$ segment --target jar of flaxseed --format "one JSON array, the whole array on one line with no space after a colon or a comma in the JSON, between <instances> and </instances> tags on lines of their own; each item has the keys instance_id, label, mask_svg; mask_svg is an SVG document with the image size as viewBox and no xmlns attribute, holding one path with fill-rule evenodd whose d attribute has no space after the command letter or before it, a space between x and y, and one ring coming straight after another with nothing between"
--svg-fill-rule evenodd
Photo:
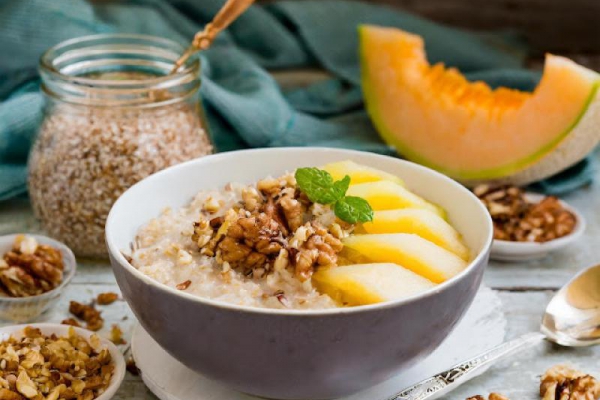
<instances>
[{"instance_id":1,"label":"jar of flaxseed","mask_svg":"<svg viewBox=\"0 0 600 400\"><path fill-rule=\"evenodd\" d=\"M96 35L66 41L47 51L40 60L42 89L46 97L45 117L29 159L29 192L34 210L48 234L65 243L79 256L104 257L106 253L104 238L104 224L110 208L119 195L139 180L166 167L211 153L212 147L208 136L198 93L200 84L199 59L190 59L176 74L168 75L174 63L184 49L174 42L156 37L136 35Z\"/></svg>"}]
</instances>

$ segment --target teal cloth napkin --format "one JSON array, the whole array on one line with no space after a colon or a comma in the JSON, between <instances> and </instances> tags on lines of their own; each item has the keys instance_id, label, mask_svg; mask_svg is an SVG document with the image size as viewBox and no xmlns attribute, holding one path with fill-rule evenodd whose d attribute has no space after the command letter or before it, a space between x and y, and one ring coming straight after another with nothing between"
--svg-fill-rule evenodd
<instances>
[{"instance_id":1,"label":"teal cloth napkin","mask_svg":"<svg viewBox=\"0 0 600 400\"><path fill-rule=\"evenodd\" d=\"M471 79L481 79L495 86L500 85L529 90L536 86L539 75L522 68L525 51L518 37L510 33L476 34L453 29L386 7L357 2L328 0L280 1L263 6L254 6L220 36L211 49L202 54L202 94L214 142L219 152L250 147L309 145L343 147L390 154L394 151L382 142L374 130L363 108L357 54L357 24L366 23L394 26L420 34L425 38L429 58L433 62L442 61L461 70ZM42 117L43 100L39 90L37 60L44 50L66 39L91 34L117 32L151 34L176 40L184 44L213 17L224 0L137 0L88 3L82 0L20 0L0 3L0 47L3 55L0 64L0 200L26 192L26 159ZM326 69L334 77L301 90L282 91L266 70L315 66ZM590 181L592 169L587 163L556 179L544 182L539 188L551 192L570 190Z\"/></svg>"}]
</instances>

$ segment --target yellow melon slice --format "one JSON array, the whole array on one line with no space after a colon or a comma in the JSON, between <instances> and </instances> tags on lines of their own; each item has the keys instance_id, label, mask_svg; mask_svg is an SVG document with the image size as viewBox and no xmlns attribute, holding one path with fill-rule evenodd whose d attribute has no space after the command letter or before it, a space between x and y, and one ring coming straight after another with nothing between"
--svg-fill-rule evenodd
<instances>
[{"instance_id":1,"label":"yellow melon slice","mask_svg":"<svg viewBox=\"0 0 600 400\"><path fill-rule=\"evenodd\" d=\"M350 306L370 304L401 299L426 291L435 286L432 282L398 265L390 263L376 263L372 264L360 264L318 269L311 280L319 292L327 294L340 304Z\"/></svg>"},{"instance_id":2,"label":"yellow melon slice","mask_svg":"<svg viewBox=\"0 0 600 400\"><path fill-rule=\"evenodd\" d=\"M535 91L530 93L504 88L492 89L483 82L469 82L455 69L427 63L423 38L398 29L373 26L361 26L360 34L361 74L366 107L376 128L384 140L395 147L406 158L434 168L467 183L493 179L520 184L527 183L547 177L571 165L585 157L600 139L600 94L597 89L600 83L600 75L565 58L551 55L547 55L543 76Z\"/></svg>"},{"instance_id":3,"label":"yellow melon slice","mask_svg":"<svg viewBox=\"0 0 600 400\"><path fill-rule=\"evenodd\" d=\"M447 222L438 215L428 210L422 209L401 209L397 210L375 211L373 221L361 224L356 229L366 233L413 233L438 245L452 252L465 260L469 260L470 256L470 251L463 242L460 234Z\"/></svg>"},{"instance_id":4,"label":"yellow melon slice","mask_svg":"<svg viewBox=\"0 0 600 400\"><path fill-rule=\"evenodd\" d=\"M343 178L347 175L351 177L351 184L356 184L386 180L394 182L404 186L404 183L402 179L392 174L367 166L359 164L349 160L345 161L337 162L325 165L321 168L331 174L334 180L339 180Z\"/></svg>"},{"instance_id":5,"label":"yellow melon slice","mask_svg":"<svg viewBox=\"0 0 600 400\"><path fill-rule=\"evenodd\" d=\"M396 183L388 181L378 181L353 185L347 190L347 195L361 197L368 201L374 211L407 208L420 208L429 210L445 218L446 213L442 208L428 201L413 193L404 187Z\"/></svg>"},{"instance_id":6,"label":"yellow melon slice","mask_svg":"<svg viewBox=\"0 0 600 400\"><path fill-rule=\"evenodd\" d=\"M374 234L354 235L342 240L345 247L341 254L345 258L359 262L381 262L398 264L436 283L441 283L459 273L467 266L467 262L453 253L438 246L433 243L414 234L396 233L398 234Z\"/></svg>"}]
</instances>

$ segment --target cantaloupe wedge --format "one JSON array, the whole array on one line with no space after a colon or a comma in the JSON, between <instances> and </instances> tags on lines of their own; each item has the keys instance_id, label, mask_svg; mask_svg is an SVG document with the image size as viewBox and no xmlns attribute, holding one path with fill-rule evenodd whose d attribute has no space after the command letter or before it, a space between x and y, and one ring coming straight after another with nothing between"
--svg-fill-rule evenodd
<instances>
[{"instance_id":1,"label":"cantaloupe wedge","mask_svg":"<svg viewBox=\"0 0 600 400\"><path fill-rule=\"evenodd\" d=\"M350 186L347 195L361 197L368 201L374 211L407 208L420 208L429 210L445 218L446 212L440 207L433 204L408 190L404 187L396 183L388 181L373 182L365 183Z\"/></svg>"},{"instance_id":2,"label":"cantaloupe wedge","mask_svg":"<svg viewBox=\"0 0 600 400\"><path fill-rule=\"evenodd\" d=\"M348 160L346 161L336 162L325 165L321 168L331 174L334 180L339 180L343 178L347 175L351 177L351 184L357 184L385 180L397 183L401 185L405 185L402 179L394 175L378 169L363 165Z\"/></svg>"},{"instance_id":3,"label":"cantaloupe wedge","mask_svg":"<svg viewBox=\"0 0 600 400\"><path fill-rule=\"evenodd\" d=\"M401 299L423 292L435 286L432 282L398 265L389 263L377 263L373 264L360 264L318 269L312 278L312 282L320 292L328 295L340 304L351 306L370 304Z\"/></svg>"},{"instance_id":4,"label":"cantaloupe wedge","mask_svg":"<svg viewBox=\"0 0 600 400\"><path fill-rule=\"evenodd\" d=\"M381 137L406 158L436 169L469 184L484 180L496 180L518 184L524 184L547 177L579 161L593 149L600 139L600 94L597 89L600 84L600 75L575 63L567 58L551 55L547 55L542 79L533 94L501 87L493 90L484 82L469 82L455 68L445 68L442 64L430 65L426 58L424 41L421 37L398 29L363 25L359 30L362 85L367 110Z\"/></svg>"},{"instance_id":5,"label":"cantaloupe wedge","mask_svg":"<svg viewBox=\"0 0 600 400\"><path fill-rule=\"evenodd\" d=\"M428 210L422 209L410 209L406 209L379 211L375 211L373 221L361 224L356 229L366 233L413 233L438 245L443 248L452 252L465 260L469 260L470 256L470 251L463 242L461 236L451 225L438 215Z\"/></svg>"},{"instance_id":6,"label":"cantaloupe wedge","mask_svg":"<svg viewBox=\"0 0 600 400\"><path fill-rule=\"evenodd\" d=\"M398 234L375 234L353 235L343 240L345 248L342 252L342 256L350 260L390 263L398 264L436 283L441 283L459 273L467 266L467 262L453 253L438 246L433 243L414 234L396 233Z\"/></svg>"}]
</instances>

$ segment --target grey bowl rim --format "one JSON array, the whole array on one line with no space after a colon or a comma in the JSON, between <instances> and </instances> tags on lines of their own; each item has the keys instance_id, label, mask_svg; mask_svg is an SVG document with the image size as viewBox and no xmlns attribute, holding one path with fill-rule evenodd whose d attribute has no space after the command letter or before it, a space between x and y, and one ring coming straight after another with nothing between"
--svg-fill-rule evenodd
<instances>
[{"instance_id":1,"label":"grey bowl rim","mask_svg":"<svg viewBox=\"0 0 600 400\"><path fill-rule=\"evenodd\" d=\"M155 287L164 293L176 296L200 304L230 311L264 315L275 315L293 317L315 317L331 315L343 315L374 311L397 307L436 295L455 286L459 281L463 279L478 265L484 262L484 258L489 256L493 239L493 225L491 217L485 207L471 191L453 179L435 170L413 162L398 158L365 151L338 148L322 147L277 147L270 148L245 149L218 153L190 160L167 168L157 172L139 181L124 192L113 204L106 221L105 230L105 239L112 263L116 262L133 276L148 285ZM403 299L367 305L326 309L281 309L263 308L233 304L201 297L177 290L155 280L144 274L128 262L116 245L110 235L114 221L114 212L123 197L132 190L157 176L169 173L178 169L183 169L191 164L202 163L209 159L213 160L223 158L235 157L239 153L254 153L259 155L273 151L298 151L312 154L316 151L325 153L329 151L346 153L350 156L364 154L378 158L390 159L402 164L409 164L413 167L435 176L440 179L449 181L457 190L462 191L473 197L476 201L477 206L486 218L487 232L485 244L476 257L472 259L464 270L450 279L436 286L432 289Z\"/></svg>"},{"instance_id":2,"label":"grey bowl rim","mask_svg":"<svg viewBox=\"0 0 600 400\"><path fill-rule=\"evenodd\" d=\"M70 267L67 273L63 275L63 279L59 286L42 294L38 295L23 297L8 297L0 296L0 303L23 303L47 299L52 299L54 296L59 297L63 288L64 288L72 281L77 269L77 263L75 255L67 245L50 237L39 234L29 233L15 233L13 234L1 235L0 240L12 238L13 243L15 237L19 235L32 236L41 244L40 238L52 246L60 249L63 254L63 260L65 260L65 270L68 264ZM65 252L68 257L64 257Z\"/></svg>"}]
</instances>

